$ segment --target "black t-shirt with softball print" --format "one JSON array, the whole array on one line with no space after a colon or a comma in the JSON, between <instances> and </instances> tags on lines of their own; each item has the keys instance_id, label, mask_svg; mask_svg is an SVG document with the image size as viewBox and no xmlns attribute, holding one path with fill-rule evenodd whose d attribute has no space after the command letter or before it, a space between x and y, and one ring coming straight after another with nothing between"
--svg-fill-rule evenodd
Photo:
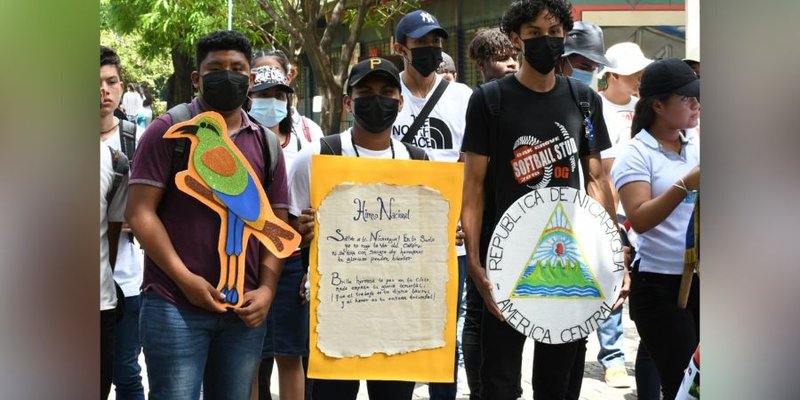
<instances>
[{"instance_id":1,"label":"black t-shirt with softball print","mask_svg":"<svg viewBox=\"0 0 800 400\"><path fill-rule=\"evenodd\" d=\"M599 153L611 146L602 110L602 101L599 95L579 81L573 80L574 98L570 91L568 77L557 76L556 84L549 92L541 93L533 91L522 85L512 74L498 81L501 91L500 112L498 117L492 116L487 107L483 92L476 89L470 98L462 150L488 156L491 161L485 179L494 181L494 196L488 192L486 205L494 203L495 214L491 221L484 220L484 226L492 229L508 207L520 197L535 189L558 186L570 187L580 190L579 166L581 157ZM578 102L580 92L587 93L590 106L592 132L588 135L583 122L583 114ZM492 124L496 124L494 136Z\"/></svg>"}]
</instances>

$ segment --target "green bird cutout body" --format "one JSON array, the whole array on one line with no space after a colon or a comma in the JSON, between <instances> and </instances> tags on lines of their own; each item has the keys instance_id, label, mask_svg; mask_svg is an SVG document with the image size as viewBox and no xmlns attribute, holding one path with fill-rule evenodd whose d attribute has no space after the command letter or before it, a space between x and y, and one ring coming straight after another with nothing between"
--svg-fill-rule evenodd
<instances>
[{"instance_id":1,"label":"green bird cutout body","mask_svg":"<svg viewBox=\"0 0 800 400\"><path fill-rule=\"evenodd\" d=\"M234 196L242 193L248 184L248 173L240 161L234 157L227 144L211 127L221 130L210 122L205 126L202 122L196 134L199 140L193 156L193 164L199 176L213 189L228 195Z\"/></svg>"}]
</instances>

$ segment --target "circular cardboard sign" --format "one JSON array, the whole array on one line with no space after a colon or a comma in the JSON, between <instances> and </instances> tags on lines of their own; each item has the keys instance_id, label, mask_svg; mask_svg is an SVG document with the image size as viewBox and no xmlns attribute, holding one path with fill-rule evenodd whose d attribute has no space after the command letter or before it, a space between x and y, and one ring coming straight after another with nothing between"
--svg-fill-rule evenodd
<instances>
[{"instance_id":1,"label":"circular cardboard sign","mask_svg":"<svg viewBox=\"0 0 800 400\"><path fill-rule=\"evenodd\" d=\"M505 211L495 228L489 244L486 263L488 277L492 283L493 299L510 325L523 334L543 343L555 344L571 342L588 336L608 317L621 289L624 272L624 254L616 220L610 217L604 207L584 192L568 187L551 187L531 191L518 199Z\"/></svg>"}]
</instances>

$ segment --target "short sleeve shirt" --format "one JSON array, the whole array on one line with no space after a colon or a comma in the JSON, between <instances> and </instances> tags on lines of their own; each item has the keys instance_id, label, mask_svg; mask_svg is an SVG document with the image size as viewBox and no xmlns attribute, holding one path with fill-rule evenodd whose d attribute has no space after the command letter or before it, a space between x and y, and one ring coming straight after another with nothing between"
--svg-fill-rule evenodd
<instances>
[{"instance_id":1,"label":"short sleeve shirt","mask_svg":"<svg viewBox=\"0 0 800 400\"><path fill-rule=\"evenodd\" d=\"M618 191L628 183L640 181L649 183L651 187L651 197L655 198L671 188L674 183L687 174L691 169L699 164L699 148L698 137L691 130L681 137L683 144L681 154L664 150L650 133L643 129L622 149L616 158L612 170L612 178ZM678 275L683 272L686 230L694 207L694 196L687 196L662 222L646 232L638 234L636 240L637 255L635 259L640 260L639 271Z\"/></svg>"},{"instance_id":2,"label":"short sleeve shirt","mask_svg":"<svg viewBox=\"0 0 800 400\"><path fill-rule=\"evenodd\" d=\"M289 213L298 217L304 209L311 207L310 199L311 157L316 154L320 154L321 148L319 140L302 150L298 155L289 172L290 192L291 204L289 208ZM352 137L352 129L341 132L342 156L354 157L358 156L366 158L391 159L394 153L394 158L407 160L411 158L405 145L396 139L392 139L390 148L376 151L357 146L358 155L357 156Z\"/></svg>"},{"instance_id":3,"label":"short sleeve shirt","mask_svg":"<svg viewBox=\"0 0 800 400\"><path fill-rule=\"evenodd\" d=\"M489 114L483 90L475 90L469 101L463 151L488 156L491 161L485 180L494 180L495 217L490 226L494 226L499 218L512 203L531 190L556 186L565 186L579 189L579 169L580 159L586 156L599 153L610 146L606 126L603 119L601 100L598 94L587 88L583 88L591 95L589 99L592 125L594 129L591 136L585 133L582 111L571 94L567 78L557 76L555 85L550 91L542 93L533 91L522 85L515 76L511 75L497 81L501 91L500 115L496 119ZM581 83L573 80L576 89Z\"/></svg>"},{"instance_id":4,"label":"short sleeve shirt","mask_svg":"<svg viewBox=\"0 0 800 400\"><path fill-rule=\"evenodd\" d=\"M425 150L429 158L434 161L447 161L454 162L459 159L464 132L467 103L472 92L470 88L464 84L456 82L450 82L443 94L417 132L411 136L410 144ZM400 140L404 137L420 112L424 107L441 81L442 77L437 74L433 89L423 98L414 96L401 79L401 89L404 103L394 123L392 133L392 138Z\"/></svg>"},{"instance_id":5,"label":"short sleeve shirt","mask_svg":"<svg viewBox=\"0 0 800 400\"><path fill-rule=\"evenodd\" d=\"M172 171L172 161L176 139L163 139L164 134L172 124L170 116L166 113L152 122L141 137L136 153L131 173L130 184L150 185L164 189L164 193L156 212L163 224L178 255L190 271L201 276L215 286L220 279L220 258L217 247L221 223L219 215L204 204L176 188ZM249 120L246 113L242 111L242 128L230 137L248 161L261 182L265 185L264 137L258 125ZM145 253L145 266L142 291L152 290L179 306L192 307L175 283ZM266 191L272 209L288 209L288 193L286 169L282 151L279 151L271 185ZM259 242L254 236L246 243L245 282L245 292L257 288L259 281L260 249ZM189 106L192 115L203 112L196 98ZM187 147L184 156L188 161L188 151Z\"/></svg>"}]
</instances>

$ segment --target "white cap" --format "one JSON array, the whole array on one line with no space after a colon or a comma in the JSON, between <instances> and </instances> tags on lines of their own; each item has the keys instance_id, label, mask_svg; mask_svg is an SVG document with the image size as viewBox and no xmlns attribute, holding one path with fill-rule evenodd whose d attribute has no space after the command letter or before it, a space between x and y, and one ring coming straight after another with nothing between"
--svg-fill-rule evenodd
<instances>
[{"instance_id":1,"label":"white cap","mask_svg":"<svg viewBox=\"0 0 800 400\"><path fill-rule=\"evenodd\" d=\"M611 46L605 53L606 58L610 61L610 65L616 66L612 67L607 66L602 69L601 74L608 72L626 76L636 73L642 70L654 60L645 57L641 49L637 44L630 42L623 42Z\"/></svg>"}]
</instances>

